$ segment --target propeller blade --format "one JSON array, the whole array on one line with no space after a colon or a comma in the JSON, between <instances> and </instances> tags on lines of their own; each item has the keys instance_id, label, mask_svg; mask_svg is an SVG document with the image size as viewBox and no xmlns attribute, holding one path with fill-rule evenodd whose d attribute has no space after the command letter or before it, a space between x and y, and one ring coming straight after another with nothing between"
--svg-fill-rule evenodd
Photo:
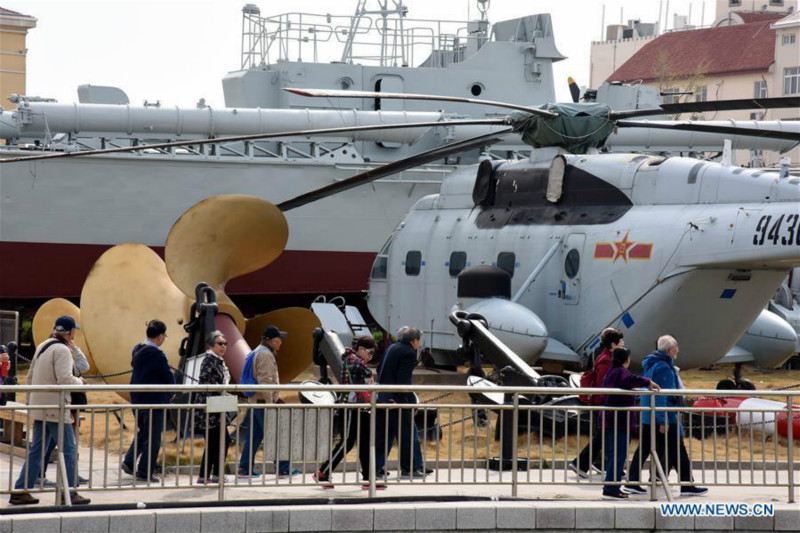
<instances>
[{"instance_id":1,"label":"propeller blade","mask_svg":"<svg viewBox=\"0 0 800 533\"><path fill-rule=\"evenodd\" d=\"M268 134L259 134L169 142L136 146L69 152L62 152L0 159L0 164L49 159L132 152L154 149L162 149L229 142L270 139L288 137L322 135L359 132L363 131L431 127L444 127L470 125L510 125L510 118L498 118L496 119L477 119L397 124L390 124L319 129L281 132Z\"/></svg>"},{"instance_id":2,"label":"propeller blade","mask_svg":"<svg viewBox=\"0 0 800 533\"><path fill-rule=\"evenodd\" d=\"M572 77L568 77L568 83L571 96L574 103L578 103L580 99L580 89L575 81Z\"/></svg>"},{"instance_id":3,"label":"propeller blade","mask_svg":"<svg viewBox=\"0 0 800 533\"><path fill-rule=\"evenodd\" d=\"M74 303L62 298L56 298L47 301L38 309L33 319L32 326L32 332L36 347L49 338L53 332L55 320L59 317L65 315L73 317L76 321L78 325L82 327L81 311ZM90 373L95 373L97 369L85 339L83 329L75 330L75 336L74 341L81 349L90 365Z\"/></svg>"},{"instance_id":4,"label":"propeller blade","mask_svg":"<svg viewBox=\"0 0 800 533\"><path fill-rule=\"evenodd\" d=\"M619 121L615 123L617 127L660 129L666 129L707 133L756 137L761 137L795 141L800 142L800 133L796 132L785 132L744 127L705 125L701 122L678 122L674 123L658 122Z\"/></svg>"},{"instance_id":5,"label":"propeller blade","mask_svg":"<svg viewBox=\"0 0 800 533\"><path fill-rule=\"evenodd\" d=\"M555 118L559 115L539 108L486 100L461 97L403 93L379 92L339 90L326 90L290 88L283 89L294 94L307 97L362 98L393 99L469 103L511 109L537 115L546 118Z\"/></svg>"},{"instance_id":6,"label":"propeller blade","mask_svg":"<svg viewBox=\"0 0 800 533\"><path fill-rule=\"evenodd\" d=\"M513 132L513 128L500 131L449 144L363 172L345 180L314 190L278 204L277 207L284 212L294 209L384 177L393 174L440 159L449 155L457 153L494 142L501 139L503 135Z\"/></svg>"},{"instance_id":7,"label":"propeller blade","mask_svg":"<svg viewBox=\"0 0 800 533\"><path fill-rule=\"evenodd\" d=\"M777 98L768 98L710 101L662 104L660 108L634 110L611 113L611 120L627 119L639 117L669 114L691 113L715 111L762 109L795 108L800 107L800 97L781 97Z\"/></svg>"}]
</instances>

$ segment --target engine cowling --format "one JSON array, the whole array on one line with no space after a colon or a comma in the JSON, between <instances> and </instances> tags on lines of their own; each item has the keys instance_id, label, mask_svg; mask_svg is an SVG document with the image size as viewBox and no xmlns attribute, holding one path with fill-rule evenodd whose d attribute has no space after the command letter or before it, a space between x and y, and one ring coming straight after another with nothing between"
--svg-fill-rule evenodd
<instances>
[{"instance_id":1,"label":"engine cowling","mask_svg":"<svg viewBox=\"0 0 800 533\"><path fill-rule=\"evenodd\" d=\"M547 328L541 319L531 310L523 306L501 298L489 298L470 305L465 311L469 313L477 313L484 317L490 331L527 364L532 365L546 349L548 340Z\"/></svg>"},{"instance_id":2,"label":"engine cowling","mask_svg":"<svg viewBox=\"0 0 800 533\"><path fill-rule=\"evenodd\" d=\"M756 364L759 368L770 369L778 367L795 353L798 340L797 334L790 324L772 312L763 310L737 344L752 353Z\"/></svg>"}]
</instances>

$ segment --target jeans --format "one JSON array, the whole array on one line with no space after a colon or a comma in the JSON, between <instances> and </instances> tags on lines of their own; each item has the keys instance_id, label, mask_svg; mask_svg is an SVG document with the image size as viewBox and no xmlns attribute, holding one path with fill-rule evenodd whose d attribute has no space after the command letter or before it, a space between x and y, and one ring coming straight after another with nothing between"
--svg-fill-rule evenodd
<instances>
[{"instance_id":1,"label":"jeans","mask_svg":"<svg viewBox=\"0 0 800 533\"><path fill-rule=\"evenodd\" d=\"M49 422L35 421L33 439L27 459L15 484L15 490L33 488L39 478L43 450L57 444L58 436L58 422ZM63 451L69 487L76 487L77 461L77 451L75 439L71 424L64 423Z\"/></svg>"},{"instance_id":2,"label":"jeans","mask_svg":"<svg viewBox=\"0 0 800 533\"><path fill-rule=\"evenodd\" d=\"M627 456L629 433L624 429L615 431L606 427L605 434L605 481L608 483L621 481ZM618 494L621 490L620 485L605 485L603 488L603 494Z\"/></svg>"},{"instance_id":3,"label":"jeans","mask_svg":"<svg viewBox=\"0 0 800 533\"><path fill-rule=\"evenodd\" d=\"M249 414L246 418L247 423L247 428L244 432L242 448L242 454L238 466L239 471L243 473L252 474L254 458L263 441L264 433L264 425L267 409L251 409ZM291 468L290 461L286 460L277 461L277 469L279 474L284 475L290 474Z\"/></svg>"},{"instance_id":4,"label":"jeans","mask_svg":"<svg viewBox=\"0 0 800 533\"><path fill-rule=\"evenodd\" d=\"M682 428L675 424L669 424L666 434L660 433L656 427L656 438L655 447L664 472L668 476L671 468L676 468L681 482L692 482L691 462L684 444ZM642 437L638 447L631 461L629 480L630 484L638 484L641 478L640 465L646 461L651 452L650 425L642 425Z\"/></svg>"},{"instance_id":5,"label":"jeans","mask_svg":"<svg viewBox=\"0 0 800 533\"><path fill-rule=\"evenodd\" d=\"M386 459L390 453L396 438L400 447L399 460L401 472L408 472L423 469L423 463L418 430L411 415L411 409L397 409L379 409L377 413L376 434L376 448L377 453L376 468L378 472L384 468Z\"/></svg>"},{"instance_id":6,"label":"jeans","mask_svg":"<svg viewBox=\"0 0 800 533\"><path fill-rule=\"evenodd\" d=\"M136 469L136 476L144 478L149 477L154 471L157 463L160 447L165 413L164 409L139 409L137 413L137 433L126 454L123 462L134 470L138 460L138 469Z\"/></svg>"}]
</instances>

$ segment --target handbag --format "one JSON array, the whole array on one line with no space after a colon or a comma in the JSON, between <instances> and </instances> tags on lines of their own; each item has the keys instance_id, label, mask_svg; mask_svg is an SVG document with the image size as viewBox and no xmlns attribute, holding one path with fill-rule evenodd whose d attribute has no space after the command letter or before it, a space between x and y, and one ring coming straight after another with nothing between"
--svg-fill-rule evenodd
<instances>
[{"instance_id":1,"label":"handbag","mask_svg":"<svg viewBox=\"0 0 800 533\"><path fill-rule=\"evenodd\" d=\"M76 391L70 393L71 399L71 405L88 405L88 400L87 396L85 392Z\"/></svg>"}]
</instances>

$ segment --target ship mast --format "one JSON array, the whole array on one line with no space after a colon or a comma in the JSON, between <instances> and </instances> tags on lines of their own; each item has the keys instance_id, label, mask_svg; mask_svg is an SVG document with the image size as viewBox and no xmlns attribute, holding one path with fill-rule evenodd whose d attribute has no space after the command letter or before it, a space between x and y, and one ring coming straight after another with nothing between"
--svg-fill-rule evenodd
<instances>
[{"instance_id":1,"label":"ship mast","mask_svg":"<svg viewBox=\"0 0 800 533\"><path fill-rule=\"evenodd\" d=\"M344 63L352 64L354 59L353 51L356 37L359 33L359 29L363 20L370 15L379 15L381 19L381 25L379 29L381 37L381 47L380 66L393 66L388 64L392 60L396 63L397 58L401 59L401 66L408 66L408 59L406 55L404 20L408 12L408 8L404 4L402 0L377 0L380 10L367 10L367 0L359 0L355 14L352 18L341 60ZM389 27L391 15L396 15L397 19L393 21L393 28ZM371 19L366 18L367 28L365 31L370 29ZM394 5L389 8L389 1ZM393 53L388 53L391 46ZM399 46L399 56L396 50Z\"/></svg>"}]
</instances>

